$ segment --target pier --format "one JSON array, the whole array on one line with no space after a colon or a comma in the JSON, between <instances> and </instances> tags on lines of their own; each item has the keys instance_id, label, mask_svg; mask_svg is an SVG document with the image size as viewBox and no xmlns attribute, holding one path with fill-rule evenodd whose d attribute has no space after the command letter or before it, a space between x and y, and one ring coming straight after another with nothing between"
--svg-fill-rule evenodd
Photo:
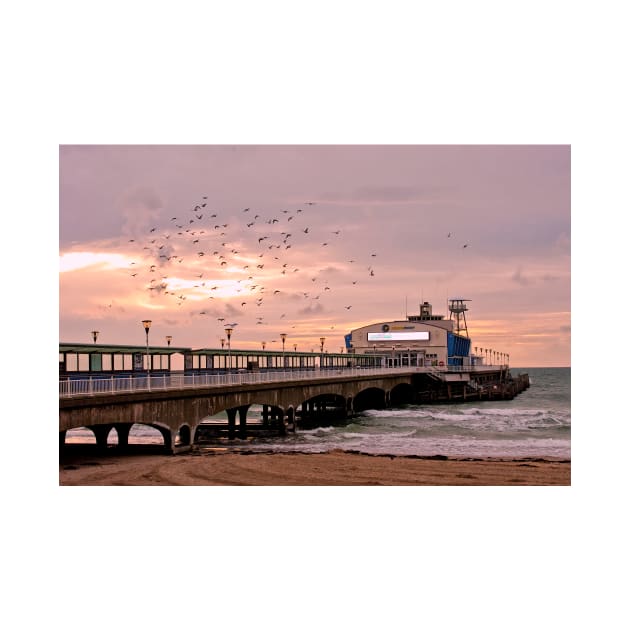
<instances>
[{"instance_id":1,"label":"pier","mask_svg":"<svg viewBox=\"0 0 630 630\"><path fill-rule=\"evenodd\" d=\"M335 422L342 422L365 409L379 409L412 403L436 403L511 399L530 385L526 374L513 379L506 366L442 367L393 367L385 368L260 372L213 375L194 375L174 374L135 378L97 378L60 381L60 408L59 425L60 447L64 447L66 431L83 426L93 431L98 448L106 448L110 431L116 429L119 449L129 446L129 432L133 424L144 424L155 428L163 435L165 451L175 453L189 450L197 444L219 434L230 440L245 439L252 433L284 434L304 428ZM248 423L248 413L253 404L262 405L261 417ZM226 412L227 421L222 424L209 423L208 418Z\"/></svg>"}]
</instances>

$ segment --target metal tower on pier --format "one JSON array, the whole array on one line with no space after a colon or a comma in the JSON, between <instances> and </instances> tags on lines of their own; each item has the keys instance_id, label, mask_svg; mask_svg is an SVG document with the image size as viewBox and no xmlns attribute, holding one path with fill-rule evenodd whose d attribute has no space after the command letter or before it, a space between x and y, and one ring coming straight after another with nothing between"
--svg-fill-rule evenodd
<instances>
[{"instance_id":1,"label":"metal tower on pier","mask_svg":"<svg viewBox=\"0 0 630 630\"><path fill-rule=\"evenodd\" d=\"M450 312L450 319L455 321L455 330L456 334L464 336L468 338L469 337L467 327L465 313L468 309L465 303L471 301L471 300L460 298L450 298L448 307Z\"/></svg>"}]
</instances>

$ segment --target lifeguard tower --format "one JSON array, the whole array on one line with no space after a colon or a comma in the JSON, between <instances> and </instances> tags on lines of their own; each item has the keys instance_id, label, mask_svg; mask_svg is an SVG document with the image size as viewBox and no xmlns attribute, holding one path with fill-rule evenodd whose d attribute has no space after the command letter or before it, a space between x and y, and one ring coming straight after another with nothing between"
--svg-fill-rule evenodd
<instances>
[{"instance_id":1,"label":"lifeguard tower","mask_svg":"<svg viewBox=\"0 0 630 630\"><path fill-rule=\"evenodd\" d=\"M449 309L450 315L449 319L454 321L454 332L458 335L469 338L465 314L468 309L465 303L466 302L472 301L468 299L458 298L450 298L448 307Z\"/></svg>"}]
</instances>

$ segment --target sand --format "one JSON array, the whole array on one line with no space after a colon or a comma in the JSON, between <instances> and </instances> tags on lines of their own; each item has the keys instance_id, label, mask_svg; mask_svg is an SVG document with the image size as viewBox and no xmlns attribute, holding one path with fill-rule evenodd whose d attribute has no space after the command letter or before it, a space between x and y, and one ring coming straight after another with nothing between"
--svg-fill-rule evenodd
<instances>
[{"instance_id":1,"label":"sand","mask_svg":"<svg viewBox=\"0 0 630 630\"><path fill-rule=\"evenodd\" d=\"M230 452L219 450L170 455L154 453L134 454L71 452L60 455L59 482L60 486L110 486L114 485L137 486L225 486L242 485L265 486L333 486L378 485L392 486L411 485L447 486L571 485L571 465L569 460L547 460L538 458L508 459L465 459L370 455L337 450L326 453L309 454L303 453L274 454L264 453Z\"/></svg>"}]
</instances>

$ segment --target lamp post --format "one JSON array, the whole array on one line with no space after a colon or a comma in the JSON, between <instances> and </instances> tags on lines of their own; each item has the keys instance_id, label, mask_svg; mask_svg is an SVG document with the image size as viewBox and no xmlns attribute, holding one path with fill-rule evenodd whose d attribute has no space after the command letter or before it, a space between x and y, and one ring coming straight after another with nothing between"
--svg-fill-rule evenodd
<instances>
[{"instance_id":1,"label":"lamp post","mask_svg":"<svg viewBox=\"0 0 630 630\"><path fill-rule=\"evenodd\" d=\"M285 365L285 343L287 335L286 333L281 333L280 335L282 342L282 368L284 371Z\"/></svg>"},{"instance_id":2,"label":"lamp post","mask_svg":"<svg viewBox=\"0 0 630 630\"><path fill-rule=\"evenodd\" d=\"M152 322L151 320L141 320L145 330L146 340L146 347L147 369L147 377L148 387L150 390L150 369L149 346L149 330L151 326Z\"/></svg>"},{"instance_id":3,"label":"lamp post","mask_svg":"<svg viewBox=\"0 0 630 630\"><path fill-rule=\"evenodd\" d=\"M298 351L297 350L297 343L295 343L293 344L294 352Z\"/></svg>"},{"instance_id":4,"label":"lamp post","mask_svg":"<svg viewBox=\"0 0 630 630\"><path fill-rule=\"evenodd\" d=\"M92 330L91 333L93 337L93 342L96 344L97 339L99 332L100 331Z\"/></svg>"},{"instance_id":5,"label":"lamp post","mask_svg":"<svg viewBox=\"0 0 630 630\"><path fill-rule=\"evenodd\" d=\"M325 337L320 337L320 369L322 369L323 357L323 350L325 341Z\"/></svg>"},{"instance_id":6,"label":"lamp post","mask_svg":"<svg viewBox=\"0 0 630 630\"><path fill-rule=\"evenodd\" d=\"M261 343L262 347L263 352L264 351L266 347L266 341L262 341Z\"/></svg>"},{"instance_id":7,"label":"lamp post","mask_svg":"<svg viewBox=\"0 0 630 630\"><path fill-rule=\"evenodd\" d=\"M172 337L171 335L167 335L166 337L167 345L169 346L171 345Z\"/></svg>"},{"instance_id":8,"label":"lamp post","mask_svg":"<svg viewBox=\"0 0 630 630\"><path fill-rule=\"evenodd\" d=\"M229 327L225 329L225 332L227 336L228 349L229 367L230 373L232 368L231 363L231 337L233 330L233 328Z\"/></svg>"},{"instance_id":9,"label":"lamp post","mask_svg":"<svg viewBox=\"0 0 630 630\"><path fill-rule=\"evenodd\" d=\"M223 350L225 343L225 338L220 338L221 347Z\"/></svg>"}]
</instances>

